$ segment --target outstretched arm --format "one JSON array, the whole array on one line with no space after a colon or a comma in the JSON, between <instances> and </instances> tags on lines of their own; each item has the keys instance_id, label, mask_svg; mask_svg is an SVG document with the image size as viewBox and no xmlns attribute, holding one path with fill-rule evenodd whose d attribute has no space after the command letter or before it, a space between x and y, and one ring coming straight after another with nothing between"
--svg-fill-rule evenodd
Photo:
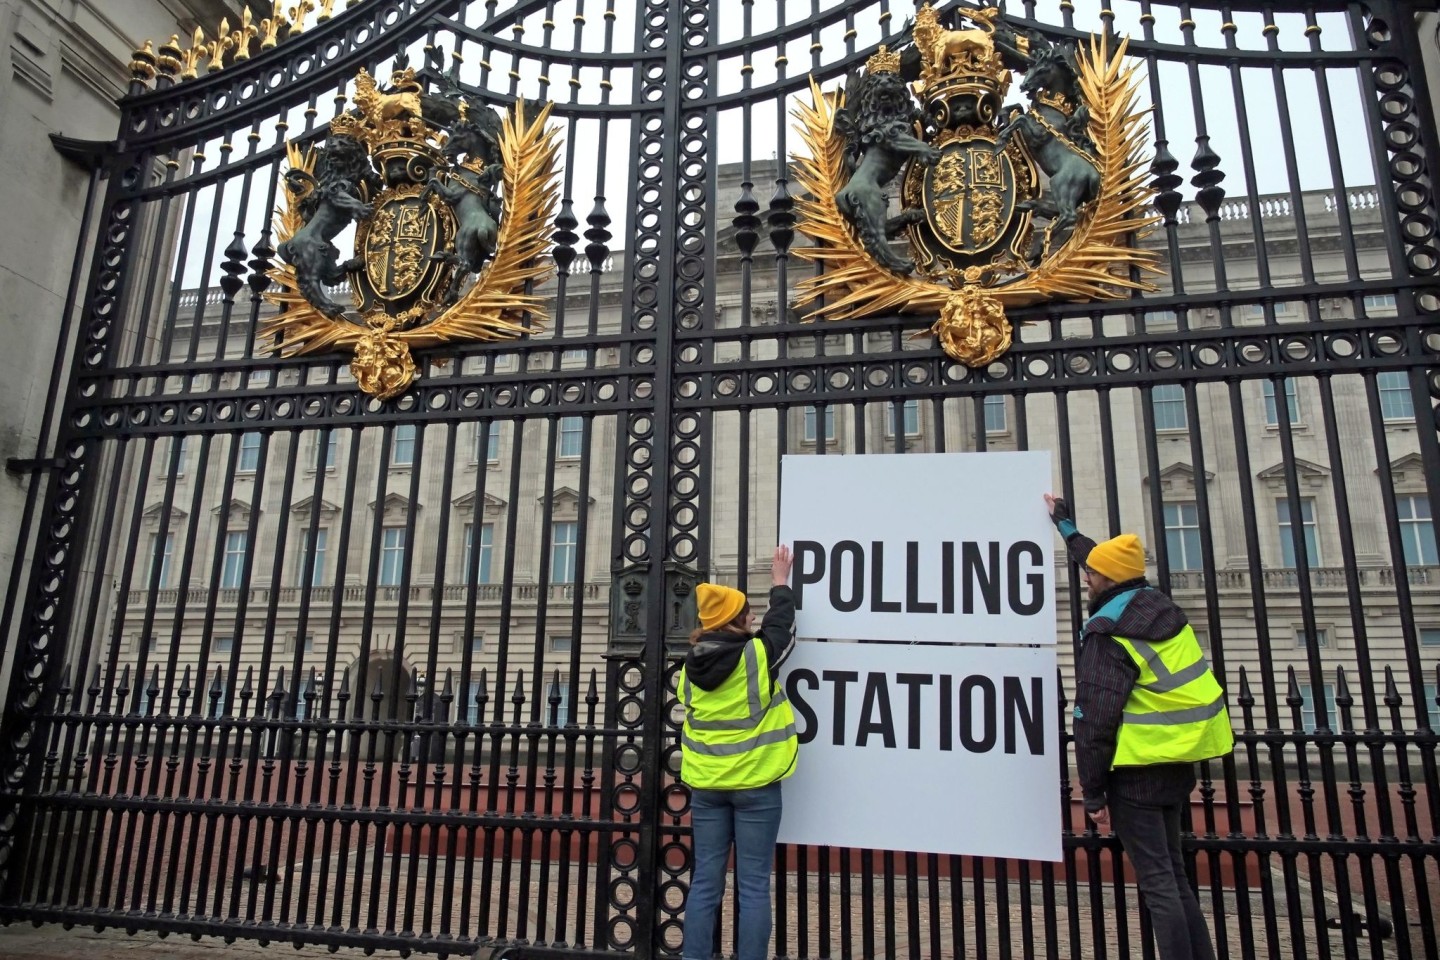
<instances>
[{"instance_id":1,"label":"outstretched arm","mask_svg":"<svg viewBox=\"0 0 1440 960\"><path fill-rule=\"evenodd\" d=\"M1069 507L1064 499L1046 493L1044 498L1052 520L1065 541L1073 561L1085 567L1090 551L1095 547L1095 542L1079 532L1072 518Z\"/></svg>"},{"instance_id":2,"label":"outstretched arm","mask_svg":"<svg viewBox=\"0 0 1440 960\"><path fill-rule=\"evenodd\" d=\"M765 646L772 676L778 677L779 669L793 650L795 641L794 628L794 595L787 583L794 558L789 547L782 544L776 548L772 561L772 582L768 607L760 628L761 639Z\"/></svg>"}]
</instances>

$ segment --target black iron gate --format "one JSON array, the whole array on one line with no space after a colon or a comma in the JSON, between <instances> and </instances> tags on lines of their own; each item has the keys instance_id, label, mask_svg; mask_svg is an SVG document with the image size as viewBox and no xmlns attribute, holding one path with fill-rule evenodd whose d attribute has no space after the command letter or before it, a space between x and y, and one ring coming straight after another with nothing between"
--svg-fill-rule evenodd
<instances>
[{"instance_id":1,"label":"black iron gate","mask_svg":"<svg viewBox=\"0 0 1440 960\"><path fill-rule=\"evenodd\" d=\"M672 653L689 628L688 593L700 574L750 586L774 539L780 455L1047 448L1085 527L1143 532L1159 579L1190 611L1228 689L1239 743L1234 757L1205 767L1192 818L1193 868L1223 956L1439 957L1440 835L1440 569L1432 520L1440 509L1440 299L1432 161L1440 147L1423 61L1436 42L1430 3L1009 0L1010 18L1055 39L1127 31L1153 101L1163 291L1146 299L1025 309L1012 352L982 371L955 365L906 317L803 326L792 309L799 261L789 110L814 79L828 86L905 28L908 2L364 0L305 30L276 14L230 48L140 54L116 143L65 146L97 169L94 250L72 318L44 451L54 468L32 482L2 626L15 658L4 713L0 841L1 917L458 955L485 944L529 943L539 952L678 954L689 863L685 790L677 784ZM422 353L419 383L386 404L360 393L341 356L281 360L256 347L286 141L318 138L361 66L383 78L402 54L434 83L456 62L466 88L494 103L551 99L565 146L548 329L518 343L453 345ZM781 848L776 863L776 954L789 957L1153 955L1113 840L1087 828L1067 766L1058 775L1067 833L1060 865L824 848ZM1062 586L1069 627L1081 616L1074 581ZM212 56L224 69L188 80Z\"/></svg>"}]
</instances>

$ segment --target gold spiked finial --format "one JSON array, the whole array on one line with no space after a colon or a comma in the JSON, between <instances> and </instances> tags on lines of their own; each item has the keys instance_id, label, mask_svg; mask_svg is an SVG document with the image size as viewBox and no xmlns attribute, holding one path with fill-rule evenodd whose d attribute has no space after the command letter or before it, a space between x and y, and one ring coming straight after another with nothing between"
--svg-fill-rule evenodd
<instances>
[{"instance_id":1,"label":"gold spiked finial","mask_svg":"<svg viewBox=\"0 0 1440 960\"><path fill-rule=\"evenodd\" d=\"M180 79L185 80L197 78L200 63L207 55L207 45L203 29L197 25L191 38L191 47L182 53Z\"/></svg>"},{"instance_id":2,"label":"gold spiked finial","mask_svg":"<svg viewBox=\"0 0 1440 960\"><path fill-rule=\"evenodd\" d=\"M882 44L877 51L866 62L867 71L871 74L886 73L896 73L900 72L901 56L899 52L890 51L886 45Z\"/></svg>"},{"instance_id":3,"label":"gold spiked finial","mask_svg":"<svg viewBox=\"0 0 1440 960\"><path fill-rule=\"evenodd\" d=\"M239 28L230 35L235 52L234 61L242 61L250 58L250 42L260 33L253 21L253 15L248 5L243 8Z\"/></svg>"},{"instance_id":4,"label":"gold spiked finial","mask_svg":"<svg viewBox=\"0 0 1440 960\"><path fill-rule=\"evenodd\" d=\"M225 53L235 46L235 41L230 32L228 18L222 18L216 39L205 45L205 51L209 58L207 69L210 73L223 69Z\"/></svg>"},{"instance_id":5,"label":"gold spiked finial","mask_svg":"<svg viewBox=\"0 0 1440 960\"><path fill-rule=\"evenodd\" d=\"M302 0L288 10L287 18L290 26L290 35L295 36L304 31L306 17L316 9L316 3L312 0Z\"/></svg>"},{"instance_id":6,"label":"gold spiked finial","mask_svg":"<svg viewBox=\"0 0 1440 960\"><path fill-rule=\"evenodd\" d=\"M279 43L279 31L290 24L285 11L282 0L274 0L271 16L263 19L260 24L261 46L262 51L274 48Z\"/></svg>"}]
</instances>

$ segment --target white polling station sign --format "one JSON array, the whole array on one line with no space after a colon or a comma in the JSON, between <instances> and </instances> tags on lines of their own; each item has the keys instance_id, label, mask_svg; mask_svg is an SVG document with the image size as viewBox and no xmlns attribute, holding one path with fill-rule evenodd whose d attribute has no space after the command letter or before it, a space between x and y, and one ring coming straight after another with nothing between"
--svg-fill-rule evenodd
<instances>
[{"instance_id":1,"label":"white polling station sign","mask_svg":"<svg viewBox=\"0 0 1440 960\"><path fill-rule=\"evenodd\" d=\"M795 711L800 744L796 773L783 783L784 809L778 842L1056 861L1061 859L1061 816L1055 649L798 641L780 679Z\"/></svg>"},{"instance_id":2,"label":"white polling station sign","mask_svg":"<svg viewBox=\"0 0 1440 960\"><path fill-rule=\"evenodd\" d=\"M995 644L1055 644L1056 638L1054 603L1054 533L1042 497L1050 488L1050 458L1047 452L789 456L782 458L780 537L796 554L791 583L796 595L799 636L819 638Z\"/></svg>"},{"instance_id":3,"label":"white polling station sign","mask_svg":"<svg viewBox=\"0 0 1440 960\"><path fill-rule=\"evenodd\" d=\"M1056 861L1062 857L1053 575L1054 533L1042 500L1051 483L1048 453L1008 453L784 457L782 468L780 539L796 551L791 583L797 595L796 629L801 640L780 679L794 707L801 743L796 772L786 783L780 842Z\"/></svg>"}]
</instances>

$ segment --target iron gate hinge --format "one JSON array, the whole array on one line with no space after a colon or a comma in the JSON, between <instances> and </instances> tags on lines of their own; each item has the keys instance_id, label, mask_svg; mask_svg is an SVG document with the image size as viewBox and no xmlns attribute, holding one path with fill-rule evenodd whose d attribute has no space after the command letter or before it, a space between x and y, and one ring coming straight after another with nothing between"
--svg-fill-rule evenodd
<instances>
[{"instance_id":1,"label":"iron gate hinge","mask_svg":"<svg viewBox=\"0 0 1440 960\"><path fill-rule=\"evenodd\" d=\"M13 458L7 458L5 465L5 472L15 475L37 474L47 470L56 470L63 469L66 463L64 459L56 457L42 458Z\"/></svg>"}]
</instances>

